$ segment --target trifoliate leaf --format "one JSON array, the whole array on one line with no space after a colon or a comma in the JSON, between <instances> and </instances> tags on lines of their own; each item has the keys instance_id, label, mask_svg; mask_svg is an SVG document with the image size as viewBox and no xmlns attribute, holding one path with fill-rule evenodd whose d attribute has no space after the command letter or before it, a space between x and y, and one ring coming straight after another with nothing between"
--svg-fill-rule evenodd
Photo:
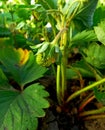
<instances>
[{"instance_id":1,"label":"trifoliate leaf","mask_svg":"<svg viewBox=\"0 0 105 130\"><path fill-rule=\"evenodd\" d=\"M33 84L27 88L22 92L7 90L0 90L0 130L8 129L9 130L36 130L38 125L38 121L37 119L38 117L42 117L46 114L45 113L43 109L49 107L49 105L48 101L44 98L48 97L49 94L44 90L44 87L38 84Z\"/></svg>"}]
</instances>

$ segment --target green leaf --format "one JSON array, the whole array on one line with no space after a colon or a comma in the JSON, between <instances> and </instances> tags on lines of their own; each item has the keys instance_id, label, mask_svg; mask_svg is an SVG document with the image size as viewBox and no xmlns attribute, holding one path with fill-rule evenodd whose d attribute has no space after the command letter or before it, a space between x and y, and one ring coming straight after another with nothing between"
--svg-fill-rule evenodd
<instances>
[{"instance_id":1,"label":"green leaf","mask_svg":"<svg viewBox=\"0 0 105 130\"><path fill-rule=\"evenodd\" d=\"M70 18L70 14L71 16L72 14L78 7L80 2L75 0L73 1L74 0L70 0L67 2L66 3L63 9L62 8L62 13L68 17L66 18Z\"/></svg>"},{"instance_id":2,"label":"green leaf","mask_svg":"<svg viewBox=\"0 0 105 130\"><path fill-rule=\"evenodd\" d=\"M72 69L68 68L67 70L66 68L66 78L69 79L78 79L79 77L77 73Z\"/></svg>"},{"instance_id":3,"label":"green leaf","mask_svg":"<svg viewBox=\"0 0 105 130\"><path fill-rule=\"evenodd\" d=\"M36 60L32 52L30 55L30 57L27 63L21 68L20 69L19 75L20 77L21 84L24 85L37 79L41 78L43 75L47 70L46 68L41 66L36 63Z\"/></svg>"},{"instance_id":4,"label":"green leaf","mask_svg":"<svg viewBox=\"0 0 105 130\"><path fill-rule=\"evenodd\" d=\"M80 75L85 78L89 78L87 77L92 78L96 77L95 76L93 72L92 72L87 64L84 60L81 60L73 64L71 68L67 69L67 78L69 79L73 79L80 78Z\"/></svg>"},{"instance_id":5,"label":"green leaf","mask_svg":"<svg viewBox=\"0 0 105 130\"><path fill-rule=\"evenodd\" d=\"M24 19L22 20L26 20L30 18L31 14L31 11L28 7L27 9L27 5L26 7L21 7L23 8L19 7L16 11L16 12L19 18Z\"/></svg>"},{"instance_id":6,"label":"green leaf","mask_svg":"<svg viewBox=\"0 0 105 130\"><path fill-rule=\"evenodd\" d=\"M8 89L10 87L9 82L6 76L3 72L1 68L0 71L0 90L2 88L3 89L7 87Z\"/></svg>"},{"instance_id":7,"label":"green leaf","mask_svg":"<svg viewBox=\"0 0 105 130\"><path fill-rule=\"evenodd\" d=\"M26 5L31 3L30 0L20 0L23 1Z\"/></svg>"},{"instance_id":8,"label":"green leaf","mask_svg":"<svg viewBox=\"0 0 105 130\"><path fill-rule=\"evenodd\" d=\"M71 40L71 42L75 43L73 44L78 43L76 44L83 42L85 42L96 41L97 39L95 32L92 30L85 30L81 32L80 32L75 35L74 36Z\"/></svg>"},{"instance_id":9,"label":"green leaf","mask_svg":"<svg viewBox=\"0 0 105 130\"><path fill-rule=\"evenodd\" d=\"M48 48L50 43L48 42L43 42L42 45L38 50L37 54L42 53Z\"/></svg>"},{"instance_id":10,"label":"green leaf","mask_svg":"<svg viewBox=\"0 0 105 130\"><path fill-rule=\"evenodd\" d=\"M95 11L94 16L94 20L93 18L94 24L95 25L96 25L101 22L101 21L105 19L105 6L104 6L101 4Z\"/></svg>"},{"instance_id":11,"label":"green leaf","mask_svg":"<svg viewBox=\"0 0 105 130\"><path fill-rule=\"evenodd\" d=\"M100 21L102 22L97 25L99 26L94 27L95 32L99 41L105 45L105 19L104 21Z\"/></svg>"},{"instance_id":12,"label":"green leaf","mask_svg":"<svg viewBox=\"0 0 105 130\"><path fill-rule=\"evenodd\" d=\"M99 69L105 69L105 56L104 58L105 52L105 46L104 45L100 45L96 43L92 43L92 45L91 43L87 49L84 49L83 53L85 54L83 55L85 60L90 64L95 67Z\"/></svg>"},{"instance_id":13,"label":"green leaf","mask_svg":"<svg viewBox=\"0 0 105 130\"><path fill-rule=\"evenodd\" d=\"M38 122L37 118L39 117L43 117L45 114L43 108L45 108L49 107L49 103L48 102L45 98L49 95L44 89L44 87L38 84L34 84L26 88L23 92L9 91L0 91L0 130L8 129L9 130L36 130L37 128Z\"/></svg>"},{"instance_id":14,"label":"green leaf","mask_svg":"<svg viewBox=\"0 0 105 130\"><path fill-rule=\"evenodd\" d=\"M2 37L4 38L0 38L0 50L1 48L1 47L8 46L12 45L11 46L14 44L13 43L13 42L11 38L9 37Z\"/></svg>"},{"instance_id":15,"label":"green leaf","mask_svg":"<svg viewBox=\"0 0 105 130\"><path fill-rule=\"evenodd\" d=\"M36 3L40 4L46 9L56 9L57 7L57 0L36 0Z\"/></svg>"},{"instance_id":16,"label":"green leaf","mask_svg":"<svg viewBox=\"0 0 105 130\"><path fill-rule=\"evenodd\" d=\"M82 59L83 60L78 61L71 66L78 71L79 71L83 78L84 77L91 77L92 78L96 76L94 74L86 62Z\"/></svg>"},{"instance_id":17,"label":"green leaf","mask_svg":"<svg viewBox=\"0 0 105 130\"><path fill-rule=\"evenodd\" d=\"M103 90L100 90L100 88L97 88L95 86L94 90L93 88L95 96L98 101L104 105L105 105L105 86L104 84L101 88Z\"/></svg>"},{"instance_id":18,"label":"green leaf","mask_svg":"<svg viewBox=\"0 0 105 130\"><path fill-rule=\"evenodd\" d=\"M15 40L15 46L19 48L19 47L26 48L27 45L26 42L27 41L23 34L17 34L14 36L13 37Z\"/></svg>"},{"instance_id":19,"label":"green leaf","mask_svg":"<svg viewBox=\"0 0 105 130\"><path fill-rule=\"evenodd\" d=\"M6 47L0 49L0 61L5 67L10 74L12 74L13 78L20 86L24 86L24 85L37 79L43 76L43 75L46 71L47 69L45 67L39 66L36 62L34 54L31 51L29 54L29 58L28 58L26 63L21 65L21 59L20 59L21 57L18 51L17 52L14 48L10 47L8 47L4 48ZM23 60L25 60L26 57L27 59L27 55L25 56L25 54L21 54L23 57L24 55L24 59ZM23 51L25 51L24 49Z\"/></svg>"},{"instance_id":20,"label":"green leaf","mask_svg":"<svg viewBox=\"0 0 105 130\"><path fill-rule=\"evenodd\" d=\"M26 22L22 21L17 25L16 29L22 29L20 28L24 27L25 23Z\"/></svg>"},{"instance_id":21,"label":"green leaf","mask_svg":"<svg viewBox=\"0 0 105 130\"><path fill-rule=\"evenodd\" d=\"M0 27L0 37L3 37L1 38L5 37L9 37L11 34L10 30L9 29L4 27Z\"/></svg>"},{"instance_id":22,"label":"green leaf","mask_svg":"<svg viewBox=\"0 0 105 130\"><path fill-rule=\"evenodd\" d=\"M77 14L75 18L81 20L85 26L90 27L93 25L93 18L94 14L97 4L98 0L86 0L88 1L84 2Z\"/></svg>"}]
</instances>

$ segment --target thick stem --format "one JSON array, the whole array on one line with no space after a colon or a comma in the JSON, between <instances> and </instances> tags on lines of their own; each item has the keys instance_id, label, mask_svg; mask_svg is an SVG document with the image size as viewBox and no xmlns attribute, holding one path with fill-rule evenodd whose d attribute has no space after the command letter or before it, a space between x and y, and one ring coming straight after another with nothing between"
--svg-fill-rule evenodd
<instances>
[{"instance_id":1,"label":"thick stem","mask_svg":"<svg viewBox=\"0 0 105 130\"><path fill-rule=\"evenodd\" d=\"M76 9L74 9L74 11L72 15L71 15L69 19L71 19L67 21L67 15L69 11L69 9L66 9L66 6L70 8L70 6L73 6L71 5L77 1L79 0L75 0L75 2L74 2L69 6L70 5L66 5L64 8L65 12L66 11L65 15L61 17L61 22L59 24L61 28L61 30L52 42L52 44L56 44L56 43L61 35L60 43L59 45L62 52L62 56L61 63L62 64L58 65L57 70L57 94L58 102L61 103L61 101L64 101L65 96L67 88L66 81L66 73L67 57L67 33L68 33L67 29L70 25L71 21L75 14L78 9L79 5L79 3ZM61 80L61 84L60 82Z\"/></svg>"},{"instance_id":2,"label":"thick stem","mask_svg":"<svg viewBox=\"0 0 105 130\"><path fill-rule=\"evenodd\" d=\"M67 61L66 63L67 59L66 51L67 37L67 27L66 29L64 25L65 21L65 19L66 18L62 17L62 25L61 23L62 29L61 30L57 35L52 43L52 44L56 43L57 40L58 42L59 36L61 38L59 44L62 54L61 62L59 66L58 64L57 71L57 82L56 80L57 84L57 96L59 104L63 103L61 102L64 101L65 94L67 86L66 88L66 67Z\"/></svg>"},{"instance_id":3,"label":"thick stem","mask_svg":"<svg viewBox=\"0 0 105 130\"><path fill-rule=\"evenodd\" d=\"M67 54L66 50L67 38L67 32L65 32L62 37L61 40L62 40L61 43L62 41L61 48L63 46L62 54L61 67L61 73L62 87L62 91L61 89L62 93L62 98L64 101L65 95L65 93L67 89L66 78L66 72L67 60L67 56L66 52Z\"/></svg>"},{"instance_id":4,"label":"thick stem","mask_svg":"<svg viewBox=\"0 0 105 130\"><path fill-rule=\"evenodd\" d=\"M66 82L66 76L65 78L66 74L65 67L65 63L62 63L61 66L61 75L62 79L61 77L62 81L62 91L61 89L62 93L62 99L64 99L66 90L67 89Z\"/></svg>"},{"instance_id":5,"label":"thick stem","mask_svg":"<svg viewBox=\"0 0 105 130\"><path fill-rule=\"evenodd\" d=\"M74 93L67 98L66 103L67 103L78 96L82 93L91 89L98 86L99 85L105 82L105 78L103 78L103 79L96 82L90 85L89 85L86 87Z\"/></svg>"},{"instance_id":6,"label":"thick stem","mask_svg":"<svg viewBox=\"0 0 105 130\"><path fill-rule=\"evenodd\" d=\"M62 28L64 29L60 30L60 32L59 32L51 43L51 44L55 45L53 44L57 44L57 43L60 38L62 34L63 36L63 32L64 34L67 30L67 28Z\"/></svg>"},{"instance_id":7,"label":"thick stem","mask_svg":"<svg viewBox=\"0 0 105 130\"><path fill-rule=\"evenodd\" d=\"M60 83L61 75L61 66L59 65L57 65L57 71L56 82L56 86L57 98L59 104L61 104L61 81Z\"/></svg>"}]
</instances>

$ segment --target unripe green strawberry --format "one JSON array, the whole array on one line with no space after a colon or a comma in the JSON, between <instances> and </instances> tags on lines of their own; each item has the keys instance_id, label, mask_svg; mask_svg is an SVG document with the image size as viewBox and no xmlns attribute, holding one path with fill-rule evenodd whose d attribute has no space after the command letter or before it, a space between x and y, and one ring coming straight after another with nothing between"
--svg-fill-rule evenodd
<instances>
[{"instance_id":1,"label":"unripe green strawberry","mask_svg":"<svg viewBox=\"0 0 105 130\"><path fill-rule=\"evenodd\" d=\"M43 53L40 53L36 55L36 60L37 64L47 67L51 65L51 64L55 62L55 58L51 57L45 57L44 58Z\"/></svg>"}]
</instances>

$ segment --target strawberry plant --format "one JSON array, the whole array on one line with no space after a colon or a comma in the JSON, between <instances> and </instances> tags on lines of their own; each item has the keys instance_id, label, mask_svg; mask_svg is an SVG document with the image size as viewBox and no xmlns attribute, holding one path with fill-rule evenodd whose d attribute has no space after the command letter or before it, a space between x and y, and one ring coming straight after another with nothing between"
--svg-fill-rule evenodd
<instances>
[{"instance_id":1,"label":"strawberry plant","mask_svg":"<svg viewBox=\"0 0 105 130\"><path fill-rule=\"evenodd\" d=\"M96 6L98 1L97 0L91 1L81 1L77 0L73 1L52 1L51 3L48 1L41 1L37 0L35 4L40 4L47 12L48 10L48 21L51 25L53 31L53 35L54 37L52 41L47 38L43 39L45 41L40 44L35 46L31 46L32 49L37 50L38 50L36 54L36 58L40 56L40 63L38 59L38 64L46 66L45 62L50 61L48 65L48 66L54 62L57 66L56 79L56 90L58 102L61 105L69 102L73 99L80 95L82 93L95 87L96 88L101 84L105 82L105 80L102 75L100 69L104 69L104 59L103 55L104 51L104 45L99 45L97 41L102 43L103 44L104 44L104 22L101 22L98 27L98 23L99 22L104 18L102 17L98 22L97 20L97 23L94 22L93 17L95 19L99 14L97 16L97 12L95 12ZM93 77L98 81L78 91L67 97L67 79L66 79L68 75L71 78L73 74L80 78L81 81L81 75L86 77L87 76ZM82 57L81 61L73 65L72 64L68 64L68 58L70 53L72 53L74 48L78 48L78 52L80 53ZM84 106L85 106L88 101L90 98L84 103L81 107L80 105L80 110ZM97 99L98 91L96 95L95 89L93 90ZM56 27L53 26L53 22L55 22ZM84 114L80 114L80 115L84 116L86 115ZM70 65L70 68L66 67ZM98 110L96 110L96 113L98 113ZM90 113L94 114L94 112L90 112ZM98 6L98 8L96 11L100 8ZM101 31L103 33L98 33ZM66 72L69 70L69 73ZM104 108L101 109L104 111ZM96 24L97 26L93 26Z\"/></svg>"},{"instance_id":2,"label":"strawberry plant","mask_svg":"<svg viewBox=\"0 0 105 130\"><path fill-rule=\"evenodd\" d=\"M56 35L52 41L45 41L40 45L42 46L36 46L37 49L38 47L37 57L40 53L44 56L42 57L44 61L50 58L55 58L55 61L57 65L56 85L56 88L57 96L59 104L61 104L65 102L65 97L67 90L66 79L66 75L67 61L69 53L72 53L69 51L72 51L72 46L75 46L75 43L81 46L82 42L85 42L94 41L97 39L95 34L93 30L91 29L89 30L93 23L92 22L93 16L97 2L97 0L91 1L67 1L63 1L57 0L59 1L52 1L53 4L49 3L49 1L36 1L37 4L41 4L43 8L45 8L47 12L48 10L48 15L50 20L48 22L52 25L52 22L55 21L56 29L52 27L52 30L54 30L54 35ZM47 3L47 6L45 6L45 3ZM79 41L80 43L80 44L78 43ZM91 12L90 10L91 8Z\"/></svg>"},{"instance_id":3,"label":"strawberry plant","mask_svg":"<svg viewBox=\"0 0 105 130\"><path fill-rule=\"evenodd\" d=\"M98 110L83 111L84 107L92 100L95 98L104 105L105 98L104 94L105 70L105 60L104 56L105 44L105 19L104 15L105 9L104 2L96 0L35 0L33 4L32 1L26 0L4 1L2 0L0 4L0 71L0 118L0 126L1 130L5 129L18 130L33 130L37 129L38 123L38 118L42 117L46 114L43 109L49 107L49 103L46 99L49 95L47 91L44 88L44 86L38 83L38 79L46 75L47 71L51 70L56 80L56 86L55 90L56 92L57 102L61 109L65 107L69 104L71 100L76 99L77 96L81 96L82 93L88 92L88 90L93 91L86 98L80 101L80 105L78 109L79 115L80 117L85 116L101 113L105 111L105 106ZM72 79L79 79L80 83L80 89L73 93L69 95L67 81ZM84 78L91 78L95 80L90 81L86 87L83 82ZM73 54L81 56L79 60L71 61Z\"/></svg>"}]
</instances>

